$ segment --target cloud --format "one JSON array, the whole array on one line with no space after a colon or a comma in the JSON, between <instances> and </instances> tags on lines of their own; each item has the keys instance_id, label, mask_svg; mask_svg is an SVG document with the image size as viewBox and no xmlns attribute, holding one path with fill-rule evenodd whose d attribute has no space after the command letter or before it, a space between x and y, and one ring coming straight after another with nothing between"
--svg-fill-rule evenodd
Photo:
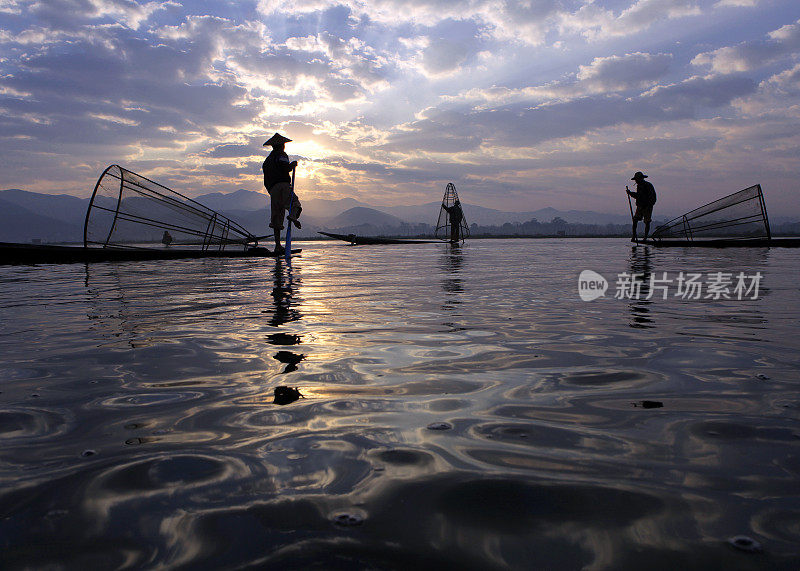
<instances>
[{"instance_id":1,"label":"cloud","mask_svg":"<svg viewBox=\"0 0 800 571\"><path fill-rule=\"evenodd\" d=\"M700 53L692 60L692 64L699 66L708 66L713 71L719 73L735 73L746 72L772 63L784 57L795 54L800 48L800 19L798 21L784 26L769 33L767 38L751 41L746 41L734 46L723 47L712 51Z\"/></svg>"},{"instance_id":2,"label":"cloud","mask_svg":"<svg viewBox=\"0 0 800 571\"><path fill-rule=\"evenodd\" d=\"M265 138L277 130L295 139L288 151L303 158L305 192L328 196L380 190L388 199L411 203L450 176L493 202L505 196L528 203L566 195L548 190L566 181L613 176L612 172L656 168L677 181L708 166L730 172L791 169L798 113L797 25L785 17L790 0L774 0L755 11L712 0L623 0L607 2L576 0L315 0L291 4L263 0L237 4L72 0L0 2L3 24L0 34L0 153L4 183L30 189L85 190L109 162L118 162L192 192L261 187L258 174ZM729 24L742 44L729 46ZM576 189L574 201L586 200Z\"/></svg>"},{"instance_id":3,"label":"cloud","mask_svg":"<svg viewBox=\"0 0 800 571\"><path fill-rule=\"evenodd\" d=\"M15 13L19 14L27 11L41 26L56 30L75 30L91 22L102 20L119 24L132 29L138 29L148 21L156 12L179 5L173 2L136 2L132 0L48 0L34 2L16 3Z\"/></svg>"},{"instance_id":4,"label":"cloud","mask_svg":"<svg viewBox=\"0 0 800 571\"><path fill-rule=\"evenodd\" d=\"M728 7L754 7L758 4L758 0L721 0L714 5L715 8Z\"/></svg>"},{"instance_id":5,"label":"cloud","mask_svg":"<svg viewBox=\"0 0 800 571\"><path fill-rule=\"evenodd\" d=\"M596 57L589 65L580 66L577 78L585 85L591 85L603 91L617 91L649 85L665 75L671 64L672 58L671 54L653 54L638 52L621 56Z\"/></svg>"},{"instance_id":6,"label":"cloud","mask_svg":"<svg viewBox=\"0 0 800 571\"><path fill-rule=\"evenodd\" d=\"M200 153L200 155L211 158L236 158L253 155L257 152L258 147L252 144L223 143L223 144L216 145Z\"/></svg>"},{"instance_id":7,"label":"cloud","mask_svg":"<svg viewBox=\"0 0 800 571\"><path fill-rule=\"evenodd\" d=\"M586 3L575 13L561 15L561 29L577 33L592 40L598 40L621 36L628 36L638 33L666 20L671 20L700 15L702 11L694 0L639 0L617 13L593 2Z\"/></svg>"},{"instance_id":8,"label":"cloud","mask_svg":"<svg viewBox=\"0 0 800 571\"><path fill-rule=\"evenodd\" d=\"M548 34L558 30L565 31L594 39L635 34L665 19L674 19L701 14L695 0L638 0L616 13L593 2L574 3L555 0L317 0L290 5L276 0L259 0L257 6L260 13L270 17L302 17L338 8L345 10L350 20L357 22L366 21L393 29L413 27L420 29L432 28L448 20L474 23L498 41L511 40L533 46L540 46L546 43Z\"/></svg>"},{"instance_id":9,"label":"cloud","mask_svg":"<svg viewBox=\"0 0 800 571\"><path fill-rule=\"evenodd\" d=\"M430 109L418 120L405 125L391 134L381 148L387 150L417 149L429 152L464 152L474 150L481 144L504 147L532 147L542 142L586 134L600 128L624 124L655 126L659 123L697 117L703 108L719 108L729 105L734 99L754 92L757 85L750 79L720 76L707 78L693 77L677 84L658 86L636 97L628 98L612 95L582 97L561 102L547 103L534 106L521 102L489 109Z\"/></svg>"},{"instance_id":10,"label":"cloud","mask_svg":"<svg viewBox=\"0 0 800 571\"><path fill-rule=\"evenodd\" d=\"M457 70L472 59L484 45L481 36L481 30L475 23L470 21L463 22L447 20L440 23L425 34L428 41L422 52L421 63L424 70L433 75L451 73Z\"/></svg>"}]
</instances>

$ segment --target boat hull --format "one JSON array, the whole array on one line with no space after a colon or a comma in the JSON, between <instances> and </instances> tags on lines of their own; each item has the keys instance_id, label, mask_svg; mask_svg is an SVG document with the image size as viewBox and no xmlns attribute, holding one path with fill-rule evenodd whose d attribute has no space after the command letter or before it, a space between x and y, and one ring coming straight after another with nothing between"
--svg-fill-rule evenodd
<instances>
[{"instance_id":1,"label":"boat hull","mask_svg":"<svg viewBox=\"0 0 800 571\"><path fill-rule=\"evenodd\" d=\"M645 245L649 245L657 247L691 247L718 248L741 247L800 247L800 238L775 238L739 239L733 238L727 239L721 238L719 239L701 239L695 240L673 239L668 239L641 241L639 243Z\"/></svg>"},{"instance_id":2,"label":"boat hull","mask_svg":"<svg viewBox=\"0 0 800 571\"><path fill-rule=\"evenodd\" d=\"M0 242L0 265L29 264L54 264L157 260L203 258L276 257L273 251L263 248L251 248L247 250L210 250L169 248L161 249L136 249L90 248L66 246L8 243ZM302 249L293 249L292 254L300 253Z\"/></svg>"},{"instance_id":3,"label":"boat hull","mask_svg":"<svg viewBox=\"0 0 800 571\"><path fill-rule=\"evenodd\" d=\"M354 245L370 245L393 244L413 244L436 243L440 243L440 240L421 240L401 239L370 237L363 237L352 234L345 235L326 232L317 232L320 234L333 238L345 241Z\"/></svg>"}]
</instances>

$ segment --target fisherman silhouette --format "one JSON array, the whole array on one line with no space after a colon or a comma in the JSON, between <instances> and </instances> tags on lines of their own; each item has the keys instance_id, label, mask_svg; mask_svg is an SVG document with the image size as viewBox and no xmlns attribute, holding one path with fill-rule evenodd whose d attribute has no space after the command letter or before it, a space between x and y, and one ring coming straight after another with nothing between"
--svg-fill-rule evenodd
<instances>
[{"instance_id":1,"label":"fisherman silhouette","mask_svg":"<svg viewBox=\"0 0 800 571\"><path fill-rule=\"evenodd\" d=\"M173 239L169 232L165 230L162 237L161 241L164 245L165 247L169 247L173 240Z\"/></svg>"},{"instance_id":2,"label":"fisherman silhouette","mask_svg":"<svg viewBox=\"0 0 800 571\"><path fill-rule=\"evenodd\" d=\"M640 171L637 171L631 179L637 183L637 190L633 193L626 185L626 192L629 196L634 198L636 203L636 210L632 217L632 242L637 242L637 231L638 221L643 219L645 224L644 233L644 241L646 241L649 235L653 207L656 202L656 193L653 186L650 182L643 180L648 177Z\"/></svg>"},{"instance_id":3,"label":"fisherman silhouette","mask_svg":"<svg viewBox=\"0 0 800 571\"><path fill-rule=\"evenodd\" d=\"M454 243L458 243L460 240L461 223L463 219L463 212L459 201L457 198L453 205L449 207L443 203L442 206L448 213L450 225L450 242Z\"/></svg>"},{"instance_id":4,"label":"fisherman silhouette","mask_svg":"<svg viewBox=\"0 0 800 571\"><path fill-rule=\"evenodd\" d=\"M264 179L264 185L270 196L271 212L269 227L274 228L275 254L282 254L284 249L280 242L280 235L283 228L283 219L286 211L291 210L286 218L299 229L301 225L298 219L302 210L298 197L294 193L292 172L297 167L297 161L290 161L284 150L286 141L291 143L291 139L276 133L262 145L267 146L272 146L272 150L263 163L262 168Z\"/></svg>"}]
</instances>

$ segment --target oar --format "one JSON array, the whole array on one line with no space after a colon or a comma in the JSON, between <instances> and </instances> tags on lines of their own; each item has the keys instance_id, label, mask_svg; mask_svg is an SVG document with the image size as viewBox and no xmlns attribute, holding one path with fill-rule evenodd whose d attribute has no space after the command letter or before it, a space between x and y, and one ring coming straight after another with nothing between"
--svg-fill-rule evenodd
<instances>
[{"instance_id":1,"label":"oar","mask_svg":"<svg viewBox=\"0 0 800 571\"><path fill-rule=\"evenodd\" d=\"M292 175L290 193L289 209L287 215L287 229L285 245L285 259L287 264L291 264L291 245L292 221L288 217L291 215L294 195L295 175L296 167L292 169Z\"/></svg>"},{"instance_id":2,"label":"oar","mask_svg":"<svg viewBox=\"0 0 800 571\"><path fill-rule=\"evenodd\" d=\"M629 208L631 216L632 223L633 223L634 215L632 207L631 198L629 192L630 192L628 187L626 184L626 194L628 198L629 206Z\"/></svg>"}]
</instances>

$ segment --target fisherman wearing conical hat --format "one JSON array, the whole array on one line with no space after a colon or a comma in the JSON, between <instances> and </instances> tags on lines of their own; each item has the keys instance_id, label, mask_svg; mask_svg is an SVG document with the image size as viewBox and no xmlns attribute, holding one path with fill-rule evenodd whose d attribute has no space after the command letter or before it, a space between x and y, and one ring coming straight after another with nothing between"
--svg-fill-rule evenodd
<instances>
[{"instance_id":1,"label":"fisherman wearing conical hat","mask_svg":"<svg viewBox=\"0 0 800 571\"><path fill-rule=\"evenodd\" d=\"M298 219L302 209L300 202L292 187L292 178L291 174L297 165L297 161L289 161L288 155L284 152L285 143L292 140L276 133L262 145L271 146L272 150L262 165L265 187L270 196L271 207L270 226L274 230L275 250L276 254L283 253L284 249L280 242L280 234L283 227L283 219L286 211L290 209L287 219L299 229L301 225Z\"/></svg>"},{"instance_id":2,"label":"fisherman wearing conical hat","mask_svg":"<svg viewBox=\"0 0 800 571\"><path fill-rule=\"evenodd\" d=\"M648 238L652 216L653 207L656 202L656 193L654 187L650 182L646 181L647 175L638 170L631 179L636 182L637 188L635 192L630 191L626 185L626 190L627 194L635 199L636 205L636 210L632 218L632 242L637 242L637 231L638 221L643 219L645 224L644 233L644 241Z\"/></svg>"}]
</instances>

